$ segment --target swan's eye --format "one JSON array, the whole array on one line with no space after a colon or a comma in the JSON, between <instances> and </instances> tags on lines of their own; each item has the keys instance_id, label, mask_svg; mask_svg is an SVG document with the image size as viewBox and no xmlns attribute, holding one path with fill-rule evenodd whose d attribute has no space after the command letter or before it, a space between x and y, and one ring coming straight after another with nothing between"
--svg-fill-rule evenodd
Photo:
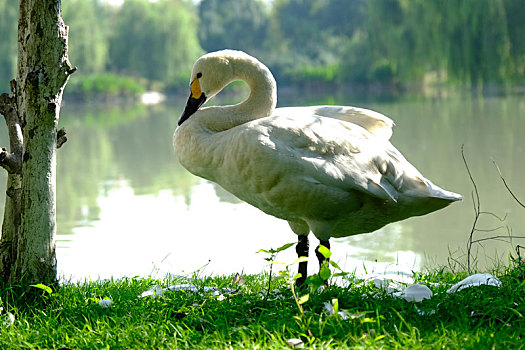
<instances>
[{"instance_id":1,"label":"swan's eye","mask_svg":"<svg viewBox=\"0 0 525 350\"><path fill-rule=\"evenodd\" d=\"M202 76L202 73L198 72L200 73L197 73L196 77L199 78L203 77Z\"/></svg>"}]
</instances>

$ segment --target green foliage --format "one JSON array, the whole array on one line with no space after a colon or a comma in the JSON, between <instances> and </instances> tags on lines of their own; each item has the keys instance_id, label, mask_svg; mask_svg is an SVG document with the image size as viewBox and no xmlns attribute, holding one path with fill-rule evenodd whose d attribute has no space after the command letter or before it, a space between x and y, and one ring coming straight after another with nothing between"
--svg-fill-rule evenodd
<instances>
[{"instance_id":1,"label":"green foliage","mask_svg":"<svg viewBox=\"0 0 525 350\"><path fill-rule=\"evenodd\" d=\"M276 0L273 6L270 29L273 33L269 33L271 41L267 44L271 50L277 50L281 54L294 56L311 65L327 65L335 63L340 55L341 47L340 42L341 34L339 30L341 24L338 20L352 23L352 17L344 19L341 13L350 14L346 11L341 12L337 11L337 2L318 0ZM355 0L339 4L345 7L352 6L357 3ZM334 11L339 12L339 16L334 15Z\"/></svg>"},{"instance_id":2,"label":"green foliage","mask_svg":"<svg viewBox=\"0 0 525 350\"><path fill-rule=\"evenodd\" d=\"M184 0L160 0L153 3L146 0L125 1L118 11L114 25L114 30L109 43L110 69L122 73L134 75L163 83L169 88L175 86L185 85L188 73L195 59L202 53L197 38L197 21L192 3Z\"/></svg>"},{"instance_id":3,"label":"green foliage","mask_svg":"<svg viewBox=\"0 0 525 350\"><path fill-rule=\"evenodd\" d=\"M525 23L519 21L525 14L525 4L515 0L450 0L374 0L366 1L276 0L273 8L267 45L269 49L278 55L269 54L268 61L275 65L275 71L287 77L291 75L297 80L307 82L318 79L318 76L309 74L312 67L338 66L339 80L356 84L380 83L386 85L401 83L408 84L420 82L427 73L439 72L451 82L478 87L491 84L523 83L525 79L524 57L525 45L523 38ZM297 74L302 71L308 74Z\"/></svg>"},{"instance_id":4,"label":"green foliage","mask_svg":"<svg viewBox=\"0 0 525 350\"><path fill-rule=\"evenodd\" d=\"M451 78L475 86L481 86L485 83L501 83L510 78L510 48L511 44L506 23L506 14L504 6L504 0L457 0L448 1L441 6L435 6L435 14L440 15L447 20L442 22L443 35L436 39L444 41L441 46L446 48L447 70Z\"/></svg>"},{"instance_id":5,"label":"green foliage","mask_svg":"<svg viewBox=\"0 0 525 350\"><path fill-rule=\"evenodd\" d=\"M154 2L146 0L128 0L120 7L114 7L97 0L72 0L62 2L64 20L70 29L68 42L70 61L79 69L72 81L83 75L82 88L78 89L78 83L74 90L82 93L89 84L90 76L97 76L96 81L102 83L102 77L109 78L116 75L99 75L105 72L114 72L120 75L133 76L158 83L157 88L170 89L187 85L187 75L194 61L202 52L197 36L198 22L195 5L189 0L161 0ZM0 43L0 77L2 86L7 88L9 80L14 78L17 51L16 43L17 37L16 33L18 12L17 1L0 0L0 31L4 39ZM124 82L122 80L111 84L104 82L102 87L95 83L91 85L94 89L93 95L105 90L114 95Z\"/></svg>"},{"instance_id":6,"label":"green foliage","mask_svg":"<svg viewBox=\"0 0 525 350\"><path fill-rule=\"evenodd\" d=\"M318 83L322 83L326 84L329 83L338 82L337 76L339 72L339 66L334 64L330 65L320 66L305 66L297 67L293 69L287 69L283 72L290 76L291 81L298 82Z\"/></svg>"},{"instance_id":7,"label":"green foliage","mask_svg":"<svg viewBox=\"0 0 525 350\"><path fill-rule=\"evenodd\" d=\"M135 78L111 73L104 73L102 74L80 75L71 80L68 84L66 90L66 96L77 99L81 99L90 100L95 98L100 99L109 99L119 97L135 98L146 91L146 83L143 79L142 81Z\"/></svg>"},{"instance_id":8,"label":"green foliage","mask_svg":"<svg viewBox=\"0 0 525 350\"><path fill-rule=\"evenodd\" d=\"M305 0L277 0L273 3L267 37L265 44L267 49L260 58L269 65L276 76L278 81L286 83L302 83L306 82L313 83L325 82L336 74L347 40L342 29L346 24L351 23L348 27L353 27L352 16L347 11L339 12L339 15L334 15L337 4L341 1ZM356 3L356 1L348 1L345 6ZM344 16L349 17L342 22Z\"/></svg>"},{"instance_id":9,"label":"green foliage","mask_svg":"<svg viewBox=\"0 0 525 350\"><path fill-rule=\"evenodd\" d=\"M99 1L85 0L70 0L62 2L63 18L65 23L69 25L68 42L69 54L69 58L73 65L78 67L80 74L87 74L100 73L105 71L108 61L108 38L109 32L110 14L103 5Z\"/></svg>"},{"instance_id":10,"label":"green foliage","mask_svg":"<svg viewBox=\"0 0 525 350\"><path fill-rule=\"evenodd\" d=\"M333 84L367 85L378 84L391 88L401 85L420 84L426 77L437 76L437 81L473 87L523 85L525 80L525 3L521 0L275 0L270 5L260 0L204 0L197 2L186 0L128 0L116 7L97 0L72 0L62 2L64 18L70 29L69 35L70 61L79 68L79 76L109 72L146 79L158 90L175 90L186 86L188 73L195 59L204 52L228 48L245 50L268 64L280 84L309 84L313 86ZM16 26L18 7L16 1L0 0L0 32L4 39L0 43L0 84L7 91L9 81L15 76L17 41Z\"/></svg>"},{"instance_id":11,"label":"green foliage","mask_svg":"<svg viewBox=\"0 0 525 350\"><path fill-rule=\"evenodd\" d=\"M229 48L242 50L257 56L262 53L261 44L265 39L268 25L268 12L265 4L260 0L204 0L199 3L199 15L200 21L198 33L201 45L208 52Z\"/></svg>"},{"instance_id":12,"label":"green foliage","mask_svg":"<svg viewBox=\"0 0 525 350\"><path fill-rule=\"evenodd\" d=\"M386 59L382 59L377 61L370 67L369 80L374 81L385 84L388 84L393 82L395 78L396 74L396 69L394 64L390 61Z\"/></svg>"},{"instance_id":13,"label":"green foliage","mask_svg":"<svg viewBox=\"0 0 525 350\"><path fill-rule=\"evenodd\" d=\"M5 349L36 348L125 348L171 349L176 348L209 349L239 348L284 349L289 338L300 338L307 348L335 349L350 348L521 348L525 334L525 285L522 268L516 266L499 275L503 285L499 288L485 286L470 288L453 294L446 293L446 284L454 283L463 277L441 271L418 275L419 283L428 284L434 293L433 298L416 303L393 297L369 283L350 278L348 287L330 286L322 292L309 292L294 299L292 291L284 280L276 282L276 289L266 301L261 294L265 288L266 275L242 276L246 282L243 286L232 281L233 276L225 276L161 280L130 278L115 280L63 284L55 293L43 295L38 304L27 304L17 295L18 289L0 287L1 318L11 313L15 319L12 325L0 324L0 348ZM155 285L164 286L190 282L201 292L169 291L159 296L139 298L140 294ZM203 291L205 286L215 286L221 295ZM102 307L98 302L109 299L113 301L110 307Z\"/></svg>"},{"instance_id":14,"label":"green foliage","mask_svg":"<svg viewBox=\"0 0 525 350\"><path fill-rule=\"evenodd\" d=\"M522 85L525 78L525 26L523 23L523 18L525 18L525 2L521 0L506 0L504 3L506 18L506 22L508 30L508 35L510 43L510 56L511 64L508 72L512 78L512 83L521 83Z\"/></svg>"}]
</instances>

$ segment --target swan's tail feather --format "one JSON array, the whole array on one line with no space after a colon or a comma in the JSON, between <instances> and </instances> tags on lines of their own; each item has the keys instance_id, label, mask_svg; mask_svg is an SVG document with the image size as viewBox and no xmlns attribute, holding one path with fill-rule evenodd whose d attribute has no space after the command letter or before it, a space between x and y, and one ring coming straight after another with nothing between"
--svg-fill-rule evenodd
<instances>
[{"instance_id":1,"label":"swan's tail feather","mask_svg":"<svg viewBox=\"0 0 525 350\"><path fill-rule=\"evenodd\" d=\"M463 197L459 194L449 191L443 189L435 185L430 182L430 192L432 197L452 201L450 202L458 201L462 200Z\"/></svg>"},{"instance_id":2,"label":"swan's tail feather","mask_svg":"<svg viewBox=\"0 0 525 350\"><path fill-rule=\"evenodd\" d=\"M459 194L444 189L434 184L429 180L423 177L416 177L417 182L417 186L413 186L405 192L406 195L414 197L433 198L451 202L462 200L463 197Z\"/></svg>"}]
</instances>

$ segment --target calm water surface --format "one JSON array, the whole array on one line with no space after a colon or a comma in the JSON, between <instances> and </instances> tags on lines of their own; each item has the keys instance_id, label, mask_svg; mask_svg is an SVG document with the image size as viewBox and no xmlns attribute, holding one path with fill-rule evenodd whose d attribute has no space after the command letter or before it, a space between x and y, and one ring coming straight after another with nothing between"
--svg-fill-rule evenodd
<instances>
[{"instance_id":1,"label":"calm water surface","mask_svg":"<svg viewBox=\"0 0 525 350\"><path fill-rule=\"evenodd\" d=\"M58 219L57 254L60 275L74 280L129 276L176 274L190 273L206 265L204 274L245 272L258 273L266 268L262 255L255 253L258 249L276 247L297 240L286 222L269 216L235 198L216 185L193 176L178 164L172 150L172 135L184 104L184 99L157 106L93 106L65 104L60 124L68 130L68 142L58 152L57 191L57 213ZM496 160L514 193L525 201L525 189L521 179L525 170L525 97L477 98L468 96L444 99L400 100L385 102L358 101L343 98L330 100L281 98L279 106L325 103L354 105L374 109L391 117L396 123L392 142L424 175L440 186L464 195L465 200L435 213L391 224L375 232L332 241L333 258L347 271L381 271L389 268L415 270L451 264L457 268L466 262L466 244L474 219L474 208L471 196L473 189L461 157L462 144L480 195L482 210L506 219L502 221L491 215L482 215L477 227L490 232L476 232L475 237L480 238L501 235L525 236L525 209L518 206L505 189L492 162ZM474 248L479 269L506 262L515 245L525 241L516 240L512 243L489 241ZM293 262L295 254L293 247L278 257L280 261ZM4 146L8 143L4 124L0 128L0 143ZM0 174L0 185L4 188L6 175L3 170ZM0 195L0 208L3 214L4 190ZM318 241L312 239L310 256Z\"/></svg>"}]
</instances>

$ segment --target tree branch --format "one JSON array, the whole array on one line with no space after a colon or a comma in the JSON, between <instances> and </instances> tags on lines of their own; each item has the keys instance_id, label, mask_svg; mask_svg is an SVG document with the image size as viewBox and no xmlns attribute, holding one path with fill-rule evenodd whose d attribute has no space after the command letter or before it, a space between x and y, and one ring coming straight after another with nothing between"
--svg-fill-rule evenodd
<instances>
[{"instance_id":1,"label":"tree branch","mask_svg":"<svg viewBox=\"0 0 525 350\"><path fill-rule=\"evenodd\" d=\"M3 92L0 96L0 112L4 117L7 125L10 143L10 153L4 148L0 148L0 165L10 173L20 173L22 165L23 141L22 131L20 126L18 114L16 106L16 82L11 80L11 88L13 92L13 96Z\"/></svg>"},{"instance_id":2,"label":"tree branch","mask_svg":"<svg viewBox=\"0 0 525 350\"><path fill-rule=\"evenodd\" d=\"M473 243L477 243L489 240L500 240L504 242L508 242L508 239L525 239L525 236L515 236L501 235L497 235L499 236L495 236L477 239L473 241Z\"/></svg>"},{"instance_id":3,"label":"tree branch","mask_svg":"<svg viewBox=\"0 0 525 350\"><path fill-rule=\"evenodd\" d=\"M512 191L509 186L508 186L506 181L502 174L502 173L498 165L494 159L492 159L493 163L496 168L501 179L504 185L508 191L518 204L524 208L525 208L525 204L522 203L516 196Z\"/></svg>"},{"instance_id":4,"label":"tree branch","mask_svg":"<svg viewBox=\"0 0 525 350\"><path fill-rule=\"evenodd\" d=\"M464 152L464 145L462 145L461 150L461 154L468 174L472 184L473 184L474 190L472 196L474 207L475 216L473 225L470 233L468 242L467 247L467 270L470 274L471 268L471 251L473 243L473 237L476 230L476 225L481 213L480 204L480 199L476 184L470 171Z\"/></svg>"},{"instance_id":5,"label":"tree branch","mask_svg":"<svg viewBox=\"0 0 525 350\"><path fill-rule=\"evenodd\" d=\"M8 120L8 119L12 118L11 113L12 115L12 110L14 107L14 97L6 93L4 93L0 95L0 114L4 115L5 119L7 124Z\"/></svg>"},{"instance_id":6,"label":"tree branch","mask_svg":"<svg viewBox=\"0 0 525 350\"><path fill-rule=\"evenodd\" d=\"M8 173L16 174L20 173L21 169L21 159L14 154L9 152L4 148L0 148L0 166L1 166L8 171Z\"/></svg>"},{"instance_id":7,"label":"tree branch","mask_svg":"<svg viewBox=\"0 0 525 350\"><path fill-rule=\"evenodd\" d=\"M58 130L57 135L56 148L58 149L67 141L66 130L65 128L60 128L62 129Z\"/></svg>"}]
</instances>

